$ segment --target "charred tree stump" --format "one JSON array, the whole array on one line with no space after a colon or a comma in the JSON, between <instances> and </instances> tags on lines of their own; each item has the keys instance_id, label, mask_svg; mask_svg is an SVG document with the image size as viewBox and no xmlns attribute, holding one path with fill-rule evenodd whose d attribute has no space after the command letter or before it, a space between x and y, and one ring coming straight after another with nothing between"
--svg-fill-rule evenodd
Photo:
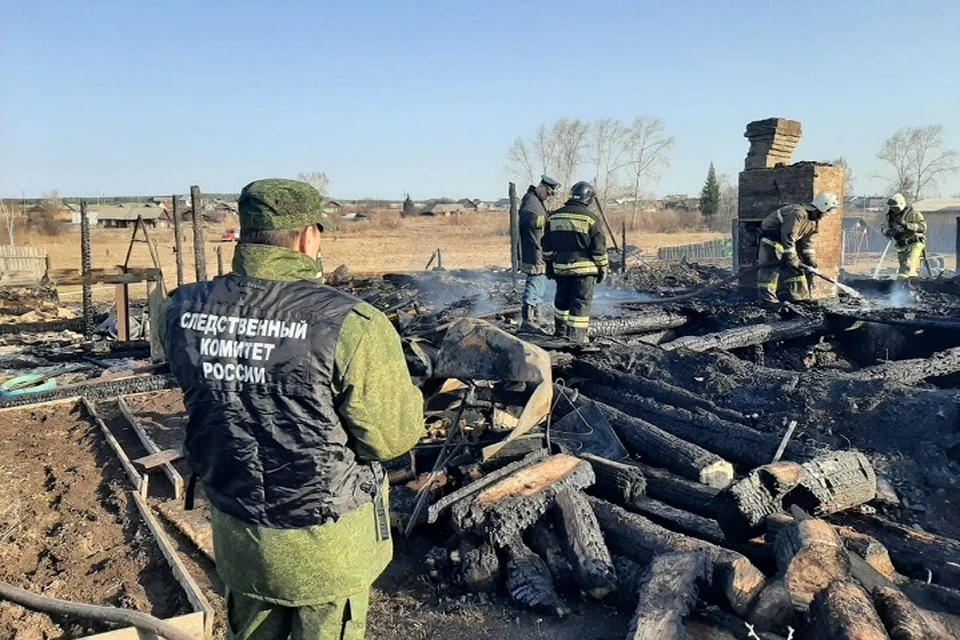
<instances>
[{"instance_id":1,"label":"charred tree stump","mask_svg":"<svg viewBox=\"0 0 960 640\"><path fill-rule=\"evenodd\" d=\"M683 326L688 320L687 316L682 314L664 311L645 313L615 318L592 321L587 333L591 337L608 337L631 334L654 332Z\"/></svg>"},{"instance_id":2,"label":"charred tree stump","mask_svg":"<svg viewBox=\"0 0 960 640\"><path fill-rule=\"evenodd\" d=\"M529 607L539 612L560 617L565 616L570 612L555 591L549 570L543 560L530 550L521 540L517 539L505 547L506 557L507 589L510 596L515 602Z\"/></svg>"},{"instance_id":3,"label":"charred tree stump","mask_svg":"<svg viewBox=\"0 0 960 640\"><path fill-rule=\"evenodd\" d=\"M778 462L757 468L740 481L720 493L716 500L717 520L727 537L734 541L745 541L762 534L768 516L783 511L783 500L788 493L798 485L805 472L800 464L789 462Z\"/></svg>"},{"instance_id":4,"label":"charred tree stump","mask_svg":"<svg viewBox=\"0 0 960 640\"><path fill-rule=\"evenodd\" d=\"M715 500L719 490L697 482L693 482L662 469L635 462L630 462L643 472L646 483L646 495L664 503L707 518L715 519L717 511Z\"/></svg>"},{"instance_id":5,"label":"charred tree stump","mask_svg":"<svg viewBox=\"0 0 960 640\"><path fill-rule=\"evenodd\" d=\"M777 342L800 337L811 337L827 332L827 323L821 318L803 318L799 319L751 325L700 336L685 336L659 346L667 351L682 349L695 352L703 352L714 349L731 350L771 342Z\"/></svg>"},{"instance_id":6,"label":"charred tree stump","mask_svg":"<svg viewBox=\"0 0 960 640\"><path fill-rule=\"evenodd\" d=\"M472 592L491 592L495 590L501 574L501 565L495 549L490 543L484 542L478 545L468 540L462 540L460 547L460 566L462 578L465 586Z\"/></svg>"},{"instance_id":7,"label":"charred tree stump","mask_svg":"<svg viewBox=\"0 0 960 640\"><path fill-rule=\"evenodd\" d=\"M652 561L639 592L638 603L626 637L630 640L685 640L687 636L683 622L696 605L699 586L709 582L710 564L702 554L693 552L662 554Z\"/></svg>"},{"instance_id":8,"label":"charred tree stump","mask_svg":"<svg viewBox=\"0 0 960 640\"><path fill-rule=\"evenodd\" d=\"M873 591L874 603L880 618L888 630L891 640L948 640L950 635L940 622L922 611L907 598L901 591L892 588L880 587Z\"/></svg>"},{"instance_id":9,"label":"charred tree stump","mask_svg":"<svg viewBox=\"0 0 960 640\"><path fill-rule=\"evenodd\" d=\"M650 563L655 556L666 553L691 551L703 553L713 564L712 590L718 595L724 598L739 615L746 615L755 596L764 584L765 577L747 558L733 551L671 531L654 523L648 519L596 498L589 498L610 550L642 564Z\"/></svg>"},{"instance_id":10,"label":"charred tree stump","mask_svg":"<svg viewBox=\"0 0 960 640\"><path fill-rule=\"evenodd\" d=\"M625 507L636 497L643 496L646 491L646 480L640 468L632 464L618 462L590 454L585 454L580 457L587 461L593 469L596 480L590 491L600 497Z\"/></svg>"},{"instance_id":11,"label":"charred tree stump","mask_svg":"<svg viewBox=\"0 0 960 640\"><path fill-rule=\"evenodd\" d=\"M845 513L836 515L833 519L837 524L848 526L879 541L887 550L897 571L915 579L925 581L931 578L933 582L951 588L960 588L960 540L945 537L909 528L880 517Z\"/></svg>"},{"instance_id":12,"label":"charred tree stump","mask_svg":"<svg viewBox=\"0 0 960 640\"><path fill-rule=\"evenodd\" d=\"M835 581L845 579L850 574L850 560L840 538L829 524L820 520L810 519L795 522L782 530L778 535L775 543L777 563L782 575L784 586L796 610L801 611L807 609L817 593Z\"/></svg>"},{"instance_id":13,"label":"charred tree stump","mask_svg":"<svg viewBox=\"0 0 960 640\"><path fill-rule=\"evenodd\" d=\"M596 403L627 448L647 461L661 466L682 476L716 488L726 487L732 482L734 474L732 465L718 456L694 444L681 439L643 420L633 417L602 403Z\"/></svg>"},{"instance_id":14,"label":"charred tree stump","mask_svg":"<svg viewBox=\"0 0 960 640\"><path fill-rule=\"evenodd\" d=\"M741 413L718 406L708 399L680 387L663 382L599 367L591 363L579 359L570 364L574 374L603 385L639 396L650 397L666 405L703 409L725 420L743 423L747 421Z\"/></svg>"},{"instance_id":15,"label":"charred tree stump","mask_svg":"<svg viewBox=\"0 0 960 640\"><path fill-rule=\"evenodd\" d=\"M455 528L460 532L472 532L500 547L520 538L525 530L539 519L553 503L556 494L569 489L581 489L592 484L594 480L592 468L585 461L563 454L558 454L537 462L518 471L483 490L472 499L460 501L453 506L451 513Z\"/></svg>"},{"instance_id":16,"label":"charred tree stump","mask_svg":"<svg viewBox=\"0 0 960 640\"><path fill-rule=\"evenodd\" d=\"M647 421L676 436L692 442L729 460L752 468L769 463L777 450L780 438L759 431L736 422L724 420L706 411L698 409L692 410L666 405L652 399L615 390L600 384L589 383L583 386L584 393L595 400L606 403L623 412ZM812 450L799 443L792 443L788 448L788 457L795 459L806 459L812 457Z\"/></svg>"},{"instance_id":17,"label":"charred tree stump","mask_svg":"<svg viewBox=\"0 0 960 640\"><path fill-rule=\"evenodd\" d=\"M878 615L872 605L869 597L863 589L854 583L845 581L836 581L817 594L810 608L808 628L808 637L812 639L851 640L890 640Z\"/></svg>"},{"instance_id":18,"label":"charred tree stump","mask_svg":"<svg viewBox=\"0 0 960 640\"><path fill-rule=\"evenodd\" d=\"M524 541L545 563L549 570L557 590L563 592L576 592L578 588L572 563L564 551L559 537L554 529L547 515L527 530L524 536Z\"/></svg>"},{"instance_id":19,"label":"charred tree stump","mask_svg":"<svg viewBox=\"0 0 960 640\"><path fill-rule=\"evenodd\" d=\"M610 554L592 509L585 495L579 490L568 490L557 494L553 510L556 525L568 557L572 563L577 581L584 593L595 599L602 599L615 590L616 586L615 572Z\"/></svg>"}]
</instances>

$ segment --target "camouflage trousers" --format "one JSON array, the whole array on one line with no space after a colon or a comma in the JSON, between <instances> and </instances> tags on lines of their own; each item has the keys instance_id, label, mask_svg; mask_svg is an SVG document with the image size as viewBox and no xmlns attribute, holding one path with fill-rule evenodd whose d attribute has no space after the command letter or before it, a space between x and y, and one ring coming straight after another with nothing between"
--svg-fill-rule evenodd
<instances>
[{"instance_id":1,"label":"camouflage trousers","mask_svg":"<svg viewBox=\"0 0 960 640\"><path fill-rule=\"evenodd\" d=\"M364 640L367 614L369 603L369 590L328 603L293 608L274 604L228 591L227 598L228 640L320 640Z\"/></svg>"},{"instance_id":2,"label":"camouflage trousers","mask_svg":"<svg viewBox=\"0 0 960 640\"><path fill-rule=\"evenodd\" d=\"M902 280L913 278L918 276L921 259L925 248L925 242L918 242L901 246L897 246L897 252L899 264L897 279Z\"/></svg>"},{"instance_id":3,"label":"camouflage trousers","mask_svg":"<svg viewBox=\"0 0 960 640\"><path fill-rule=\"evenodd\" d=\"M783 248L779 243L763 238L759 245L757 263L770 265L759 270L757 276L757 299L761 302L768 304L774 304L778 302L778 290L783 289L786 293L786 299L792 301L809 300L811 296L809 282L807 276L798 269L782 264Z\"/></svg>"}]
</instances>

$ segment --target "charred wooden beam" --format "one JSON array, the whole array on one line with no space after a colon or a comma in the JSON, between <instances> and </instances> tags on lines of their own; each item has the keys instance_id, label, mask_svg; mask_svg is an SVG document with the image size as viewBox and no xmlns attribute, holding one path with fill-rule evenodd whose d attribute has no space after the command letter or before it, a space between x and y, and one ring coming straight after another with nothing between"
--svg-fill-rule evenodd
<instances>
[{"instance_id":1,"label":"charred wooden beam","mask_svg":"<svg viewBox=\"0 0 960 640\"><path fill-rule=\"evenodd\" d=\"M873 500L876 496L877 487L876 474L871 464L864 454L858 451L850 450L825 455L802 464L805 472L798 485L787 497L786 505L798 505L806 512L814 516L822 516L846 510Z\"/></svg>"},{"instance_id":2,"label":"charred wooden beam","mask_svg":"<svg viewBox=\"0 0 960 640\"><path fill-rule=\"evenodd\" d=\"M745 477L719 494L715 502L717 521L727 537L734 541L744 541L760 535L763 531L768 516L783 511L783 501L786 495L798 485L805 472L801 465L791 462L779 462L755 468Z\"/></svg>"},{"instance_id":3,"label":"charred wooden beam","mask_svg":"<svg viewBox=\"0 0 960 640\"><path fill-rule=\"evenodd\" d=\"M662 502L695 514L709 518L714 518L717 512L715 499L720 491L706 485L688 480L663 469L636 462L630 462L643 472L646 483L646 495Z\"/></svg>"},{"instance_id":4,"label":"charred wooden beam","mask_svg":"<svg viewBox=\"0 0 960 640\"><path fill-rule=\"evenodd\" d=\"M746 419L741 413L719 406L710 400L680 387L658 380L650 379L600 367L586 361L578 359L571 363L571 370L576 375L610 387L634 394L653 398L667 405L704 409L726 420L745 423Z\"/></svg>"},{"instance_id":5,"label":"charred wooden beam","mask_svg":"<svg viewBox=\"0 0 960 640\"><path fill-rule=\"evenodd\" d=\"M690 551L703 553L714 565L712 589L726 600L736 613L742 615L746 614L756 594L764 584L764 576L748 559L736 552L668 530L644 517L599 499L589 498L610 550L642 564L650 563L655 556L666 553Z\"/></svg>"},{"instance_id":6,"label":"charred wooden beam","mask_svg":"<svg viewBox=\"0 0 960 640\"><path fill-rule=\"evenodd\" d=\"M775 631L779 633L786 633L789 627L798 628L801 617L795 608L789 592L785 586L783 578L778 576L774 579L769 580L757 597L749 616L750 622L758 629L766 631Z\"/></svg>"},{"instance_id":7,"label":"charred wooden beam","mask_svg":"<svg viewBox=\"0 0 960 640\"><path fill-rule=\"evenodd\" d=\"M880 587L873 591L874 603L880 618L886 627L892 640L948 640L951 636L941 623L930 615L922 611L915 605L898 589Z\"/></svg>"},{"instance_id":8,"label":"charred wooden beam","mask_svg":"<svg viewBox=\"0 0 960 640\"><path fill-rule=\"evenodd\" d=\"M459 553L461 575L465 586L472 592L491 592L495 590L501 574L501 565L497 553L492 544L485 542L476 545L466 537L461 542Z\"/></svg>"},{"instance_id":9,"label":"charred wooden beam","mask_svg":"<svg viewBox=\"0 0 960 640\"><path fill-rule=\"evenodd\" d=\"M768 463L773 459L781 439L736 422L728 421L702 409L689 410L664 404L649 398L612 389L604 385L589 383L582 386L584 393L597 401L603 402L633 416L640 418L678 437L692 442L733 462L755 467ZM792 459L806 459L812 457L813 450L795 441L788 446L788 457Z\"/></svg>"},{"instance_id":10,"label":"charred wooden beam","mask_svg":"<svg viewBox=\"0 0 960 640\"><path fill-rule=\"evenodd\" d=\"M777 342L800 337L813 337L826 332L828 328L826 322L821 318L803 318L799 319L751 325L699 336L685 336L659 346L666 351L682 349L695 352L703 352L714 349L730 350L772 342Z\"/></svg>"},{"instance_id":11,"label":"charred wooden beam","mask_svg":"<svg viewBox=\"0 0 960 640\"><path fill-rule=\"evenodd\" d=\"M578 588L573 567L570 560L564 551L559 537L550 521L550 517L545 516L525 532L524 541L547 565L557 590L563 592L576 592Z\"/></svg>"},{"instance_id":12,"label":"charred wooden beam","mask_svg":"<svg viewBox=\"0 0 960 640\"><path fill-rule=\"evenodd\" d=\"M608 337L622 335L653 332L679 327L687 323L688 319L686 315L665 311L658 311L614 318L592 321L587 334L592 337Z\"/></svg>"},{"instance_id":13,"label":"charred wooden beam","mask_svg":"<svg viewBox=\"0 0 960 640\"><path fill-rule=\"evenodd\" d=\"M539 612L560 617L566 616L570 611L555 592L549 569L543 560L531 550L520 540L515 539L505 549L506 557L507 589L511 598L518 603L529 607Z\"/></svg>"},{"instance_id":14,"label":"charred wooden beam","mask_svg":"<svg viewBox=\"0 0 960 640\"><path fill-rule=\"evenodd\" d=\"M461 532L471 531L501 547L522 536L523 532L540 518L553 503L556 495L568 489L581 489L592 484L594 480L592 468L584 461L562 453L541 460L514 473L489 486L471 499L458 502L452 507L451 514L455 528Z\"/></svg>"},{"instance_id":15,"label":"charred wooden beam","mask_svg":"<svg viewBox=\"0 0 960 640\"><path fill-rule=\"evenodd\" d=\"M635 465L611 460L590 454L580 456L590 464L593 469L596 479L591 491L602 498L623 506L630 502L636 497L644 496L646 489L646 480L640 468Z\"/></svg>"},{"instance_id":16,"label":"charred wooden beam","mask_svg":"<svg viewBox=\"0 0 960 640\"><path fill-rule=\"evenodd\" d=\"M624 444L630 451L648 462L661 466L682 476L718 488L726 487L732 482L734 475L733 467L729 462L699 446L677 437L643 420L631 416L602 403L596 403Z\"/></svg>"},{"instance_id":17,"label":"charred wooden beam","mask_svg":"<svg viewBox=\"0 0 960 640\"><path fill-rule=\"evenodd\" d=\"M847 376L860 380L877 380L889 382L895 382L908 385L918 383L930 378L946 376L960 372L960 347L956 347L934 354L930 357L889 362L865 368Z\"/></svg>"},{"instance_id":18,"label":"charred wooden beam","mask_svg":"<svg viewBox=\"0 0 960 640\"><path fill-rule=\"evenodd\" d=\"M796 611L806 609L814 599L815 595L835 581L845 579L850 574L850 560L840 538L828 523L815 519L794 522L779 533L775 542L777 563L782 575L784 586Z\"/></svg>"},{"instance_id":19,"label":"charred wooden beam","mask_svg":"<svg viewBox=\"0 0 960 640\"><path fill-rule=\"evenodd\" d=\"M664 554L656 557L651 563L639 592L638 603L626 637L630 640L685 640L687 636L684 626L684 621L696 605L699 587L709 582L711 567L705 556L695 552Z\"/></svg>"},{"instance_id":20,"label":"charred wooden beam","mask_svg":"<svg viewBox=\"0 0 960 640\"><path fill-rule=\"evenodd\" d=\"M602 599L616 589L616 578L611 556L591 507L586 497L579 489L562 491L556 496L553 510L556 526L567 553L573 565L575 576L584 593L595 599Z\"/></svg>"},{"instance_id":21,"label":"charred wooden beam","mask_svg":"<svg viewBox=\"0 0 960 640\"><path fill-rule=\"evenodd\" d=\"M716 544L724 544L726 539L717 522L711 519L682 510L654 499L643 496L635 496L628 504L622 505L629 510L647 517L654 522L671 530Z\"/></svg>"},{"instance_id":22,"label":"charred wooden beam","mask_svg":"<svg viewBox=\"0 0 960 640\"><path fill-rule=\"evenodd\" d=\"M906 527L881 517L847 513L835 515L831 520L835 523L851 527L877 540L887 549L895 567L899 572L915 579L925 581L929 579L938 584L952 588L960 588L960 540L953 539Z\"/></svg>"},{"instance_id":23,"label":"charred wooden beam","mask_svg":"<svg viewBox=\"0 0 960 640\"><path fill-rule=\"evenodd\" d=\"M808 630L810 638L829 638L833 640L890 640L883 625L867 594L860 586L848 581L836 581L818 593L810 608Z\"/></svg>"}]
</instances>

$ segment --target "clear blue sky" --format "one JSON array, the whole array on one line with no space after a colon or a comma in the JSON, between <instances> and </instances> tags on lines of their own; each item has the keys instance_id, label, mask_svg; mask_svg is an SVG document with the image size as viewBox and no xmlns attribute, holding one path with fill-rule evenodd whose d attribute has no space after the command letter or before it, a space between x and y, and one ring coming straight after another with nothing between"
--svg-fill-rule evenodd
<instances>
[{"instance_id":1,"label":"clear blue sky","mask_svg":"<svg viewBox=\"0 0 960 640\"><path fill-rule=\"evenodd\" d=\"M747 149L743 126L752 119L781 115L802 121L805 134L794 158L826 160L845 155L853 166L857 192L882 190L875 154L882 141L903 125L944 124L949 147L960 150L960 0L798 2L689 0L661 1L438 1L376 2L137 0L3 0L0 15L0 194L36 196L54 188L67 195L183 193L194 183L209 191L237 191L249 180L321 169L329 174L332 194L342 197L422 198L442 195L493 198L506 194L505 151L513 139L559 117L631 119L641 113L660 117L677 140L672 163L657 189L661 193L698 192L710 160L720 172L736 176ZM942 195L960 193L960 176L943 183Z\"/></svg>"}]
</instances>

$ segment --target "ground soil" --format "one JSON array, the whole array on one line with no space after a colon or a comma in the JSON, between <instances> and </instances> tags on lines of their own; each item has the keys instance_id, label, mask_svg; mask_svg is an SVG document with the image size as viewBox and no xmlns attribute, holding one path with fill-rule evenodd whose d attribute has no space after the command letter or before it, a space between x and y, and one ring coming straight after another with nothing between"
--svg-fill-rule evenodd
<instances>
[{"instance_id":1,"label":"ground soil","mask_svg":"<svg viewBox=\"0 0 960 640\"><path fill-rule=\"evenodd\" d=\"M108 448L98 427L69 403L52 406L5 412L0 421L0 514L0 579L44 595L90 603L134 608L163 618L190 612L189 606L130 496L128 481L112 451ZM6 603L0 605L0 638L57 640L83 636L106 628L84 627L68 621L57 621Z\"/></svg>"}]
</instances>

